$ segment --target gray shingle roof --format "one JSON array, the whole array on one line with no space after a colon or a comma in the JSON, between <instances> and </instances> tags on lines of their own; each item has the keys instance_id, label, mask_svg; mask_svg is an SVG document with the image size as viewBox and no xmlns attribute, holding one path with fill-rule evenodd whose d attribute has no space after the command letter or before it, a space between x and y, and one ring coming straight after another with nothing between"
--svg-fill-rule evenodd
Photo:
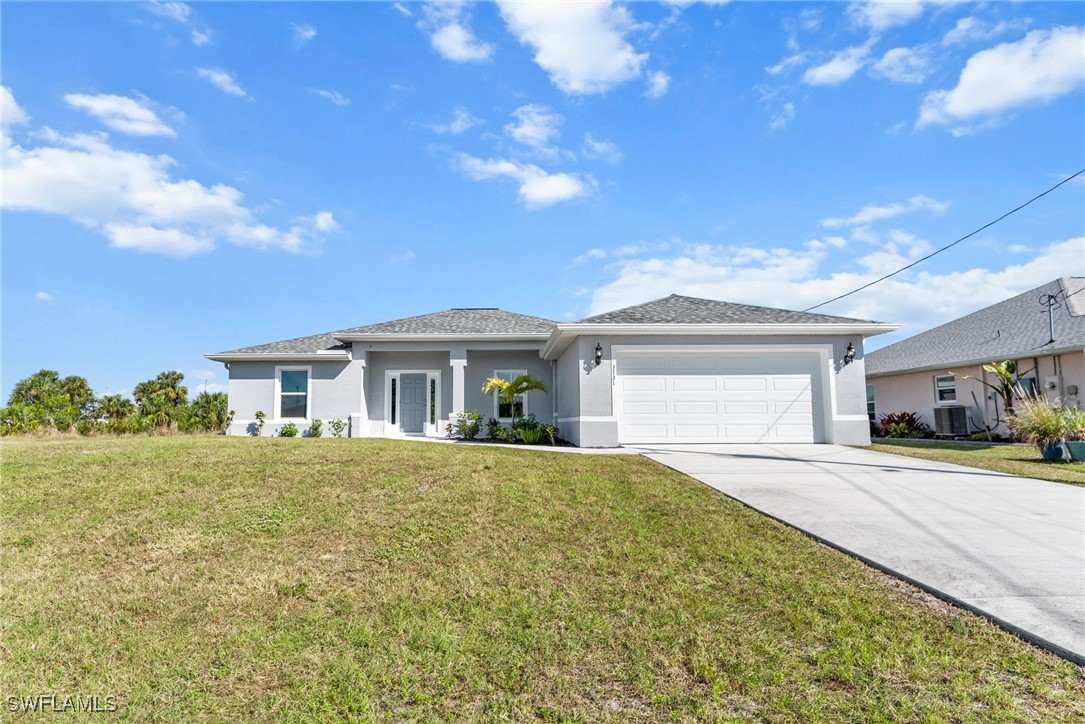
<instances>
[{"instance_id":1,"label":"gray shingle roof","mask_svg":"<svg viewBox=\"0 0 1085 724\"><path fill-rule=\"evenodd\" d=\"M321 334L258 345L222 352L217 354L259 354L308 353L331 350L344 350L349 347L339 342L335 337L347 334L425 334L441 335L549 334L555 325L554 321L509 312L493 308L480 309L455 309Z\"/></svg>"},{"instance_id":2,"label":"gray shingle roof","mask_svg":"<svg viewBox=\"0 0 1085 724\"><path fill-rule=\"evenodd\" d=\"M1039 287L868 354L864 357L867 375L877 375L938 367L947 367L980 360L995 361L1041 355L1065 348L1085 348L1085 278L1069 277L1055 280ZM1060 306L1053 310L1054 330L1054 344L1048 344L1050 338L1046 306L1040 306L1039 297L1059 294Z\"/></svg>"},{"instance_id":3,"label":"gray shingle roof","mask_svg":"<svg viewBox=\"0 0 1085 724\"><path fill-rule=\"evenodd\" d=\"M673 294L663 298L582 319L577 323L588 324L767 324L773 323L800 324L860 323L868 321L834 316L703 299Z\"/></svg>"},{"instance_id":4,"label":"gray shingle roof","mask_svg":"<svg viewBox=\"0 0 1085 724\"><path fill-rule=\"evenodd\" d=\"M502 334L549 334L557 322L541 318L514 313L494 308L478 308L474 309L452 309L440 312L343 330L336 334L477 334L481 335Z\"/></svg>"}]
</instances>

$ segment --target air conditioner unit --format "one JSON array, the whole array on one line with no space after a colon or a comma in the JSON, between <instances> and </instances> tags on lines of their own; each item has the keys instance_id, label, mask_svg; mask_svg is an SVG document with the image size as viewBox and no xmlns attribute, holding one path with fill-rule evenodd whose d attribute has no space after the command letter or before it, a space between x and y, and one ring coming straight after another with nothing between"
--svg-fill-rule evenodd
<instances>
[{"instance_id":1,"label":"air conditioner unit","mask_svg":"<svg viewBox=\"0 0 1085 724\"><path fill-rule=\"evenodd\" d=\"M962 405L936 407L934 411L935 423L935 431L936 435L959 436L968 435L968 412L966 407Z\"/></svg>"}]
</instances>

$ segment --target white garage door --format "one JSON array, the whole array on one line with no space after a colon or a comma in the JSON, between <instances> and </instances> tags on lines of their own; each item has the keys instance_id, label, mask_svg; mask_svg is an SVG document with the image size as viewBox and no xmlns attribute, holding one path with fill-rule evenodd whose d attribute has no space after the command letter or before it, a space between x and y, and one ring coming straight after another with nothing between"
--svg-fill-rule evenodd
<instances>
[{"instance_id":1,"label":"white garage door","mask_svg":"<svg viewBox=\"0 0 1085 724\"><path fill-rule=\"evenodd\" d=\"M648 443L715 443L822 442L821 425L815 423L815 409L821 398L818 388L817 358L814 354L791 353L731 354L718 352L670 352L663 354L628 352L616 356L615 407L619 425L619 441L625 444Z\"/></svg>"}]
</instances>

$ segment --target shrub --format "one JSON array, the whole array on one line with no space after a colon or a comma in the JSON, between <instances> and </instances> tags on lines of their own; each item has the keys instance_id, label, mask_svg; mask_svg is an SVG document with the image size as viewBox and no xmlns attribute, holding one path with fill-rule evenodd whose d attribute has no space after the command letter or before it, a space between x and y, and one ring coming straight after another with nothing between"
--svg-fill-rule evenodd
<instances>
[{"instance_id":1,"label":"shrub","mask_svg":"<svg viewBox=\"0 0 1085 724\"><path fill-rule=\"evenodd\" d=\"M919 420L919 414L912 412L900 412L896 413L887 413L880 418L880 433L882 437L899 438L921 437L929 436L930 428Z\"/></svg>"},{"instance_id":2,"label":"shrub","mask_svg":"<svg viewBox=\"0 0 1085 724\"><path fill-rule=\"evenodd\" d=\"M1021 398L1015 409L1015 414L1007 420L1011 431L1019 440L1035 445L1041 449L1065 439L1069 431L1070 419L1065 410L1053 404L1043 396Z\"/></svg>"},{"instance_id":3,"label":"shrub","mask_svg":"<svg viewBox=\"0 0 1085 724\"><path fill-rule=\"evenodd\" d=\"M541 443L546 431L541 427L529 428L524 428L519 430L519 436L525 444L532 445L536 445Z\"/></svg>"},{"instance_id":4,"label":"shrub","mask_svg":"<svg viewBox=\"0 0 1085 724\"><path fill-rule=\"evenodd\" d=\"M42 426L41 418L30 409L31 406L20 404L12 404L5 408L0 408L0 436L36 433Z\"/></svg>"},{"instance_id":5,"label":"shrub","mask_svg":"<svg viewBox=\"0 0 1085 724\"><path fill-rule=\"evenodd\" d=\"M344 420L338 418L328 423L332 430L333 437L338 438L342 437L344 429L346 428L347 424Z\"/></svg>"},{"instance_id":6,"label":"shrub","mask_svg":"<svg viewBox=\"0 0 1085 724\"><path fill-rule=\"evenodd\" d=\"M541 428L543 426L537 420L533 412L530 414L513 419L510 426L514 430L518 432L524 430L533 430Z\"/></svg>"},{"instance_id":7,"label":"shrub","mask_svg":"<svg viewBox=\"0 0 1085 724\"><path fill-rule=\"evenodd\" d=\"M105 430L107 433L115 435L145 433L149 431L151 427L151 422L146 416L132 415L124 417L112 418L106 423Z\"/></svg>"},{"instance_id":8,"label":"shrub","mask_svg":"<svg viewBox=\"0 0 1085 724\"><path fill-rule=\"evenodd\" d=\"M986 432L978 432L969 436L969 440L985 442L999 442L1003 440L1003 436L1001 434L993 432L990 433Z\"/></svg>"},{"instance_id":9,"label":"shrub","mask_svg":"<svg viewBox=\"0 0 1085 724\"><path fill-rule=\"evenodd\" d=\"M77 422L75 427L78 434L84 436L95 435L100 433L104 430L104 425L96 420L86 419L82 419Z\"/></svg>"},{"instance_id":10,"label":"shrub","mask_svg":"<svg viewBox=\"0 0 1085 724\"><path fill-rule=\"evenodd\" d=\"M471 411L462 411L457 417L455 428L456 432L465 439L474 439L477 435L481 428L482 415L478 410Z\"/></svg>"},{"instance_id":11,"label":"shrub","mask_svg":"<svg viewBox=\"0 0 1085 724\"><path fill-rule=\"evenodd\" d=\"M292 438L298 435L299 431L295 423L291 422L288 422L281 427L278 434L279 437L287 437Z\"/></svg>"},{"instance_id":12,"label":"shrub","mask_svg":"<svg viewBox=\"0 0 1085 724\"><path fill-rule=\"evenodd\" d=\"M318 438L322 436L322 427L323 423L321 419L314 419L311 423L308 429L308 436Z\"/></svg>"},{"instance_id":13,"label":"shrub","mask_svg":"<svg viewBox=\"0 0 1085 724\"><path fill-rule=\"evenodd\" d=\"M500 437L500 431L502 427L501 423L496 418L490 417L486 424L486 434L488 438L497 439Z\"/></svg>"},{"instance_id":14,"label":"shrub","mask_svg":"<svg viewBox=\"0 0 1085 724\"><path fill-rule=\"evenodd\" d=\"M255 426L254 436L261 436L263 428L266 422L266 413L258 409L254 414L254 416L256 421Z\"/></svg>"},{"instance_id":15,"label":"shrub","mask_svg":"<svg viewBox=\"0 0 1085 724\"><path fill-rule=\"evenodd\" d=\"M509 427L500 426L496 431L497 439L508 442L516 442L520 440L519 431Z\"/></svg>"},{"instance_id":16,"label":"shrub","mask_svg":"<svg viewBox=\"0 0 1085 724\"><path fill-rule=\"evenodd\" d=\"M552 425L544 425L543 429L552 446L556 444L557 436L559 432L559 427Z\"/></svg>"},{"instance_id":17,"label":"shrub","mask_svg":"<svg viewBox=\"0 0 1085 724\"><path fill-rule=\"evenodd\" d=\"M1085 440L1085 410L1070 408L1063 408L1063 414L1065 419L1066 431L1066 439L1078 441Z\"/></svg>"}]
</instances>

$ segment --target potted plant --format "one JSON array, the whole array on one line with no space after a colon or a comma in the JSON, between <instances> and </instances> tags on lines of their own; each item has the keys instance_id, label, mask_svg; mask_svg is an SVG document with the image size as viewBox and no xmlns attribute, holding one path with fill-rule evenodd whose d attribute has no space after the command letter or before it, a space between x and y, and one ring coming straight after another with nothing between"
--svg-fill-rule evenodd
<instances>
[{"instance_id":1,"label":"potted plant","mask_svg":"<svg viewBox=\"0 0 1085 724\"><path fill-rule=\"evenodd\" d=\"M1036 445L1039 449L1045 461L1068 460L1068 454L1065 444L1068 431L1066 411L1054 405L1043 396L1022 399L1015 410L1015 414L1007 420L1010 430L1022 441Z\"/></svg>"},{"instance_id":2,"label":"potted plant","mask_svg":"<svg viewBox=\"0 0 1085 724\"><path fill-rule=\"evenodd\" d=\"M1085 410L1069 408L1063 409L1066 434L1065 447L1072 461L1085 461Z\"/></svg>"}]
</instances>

